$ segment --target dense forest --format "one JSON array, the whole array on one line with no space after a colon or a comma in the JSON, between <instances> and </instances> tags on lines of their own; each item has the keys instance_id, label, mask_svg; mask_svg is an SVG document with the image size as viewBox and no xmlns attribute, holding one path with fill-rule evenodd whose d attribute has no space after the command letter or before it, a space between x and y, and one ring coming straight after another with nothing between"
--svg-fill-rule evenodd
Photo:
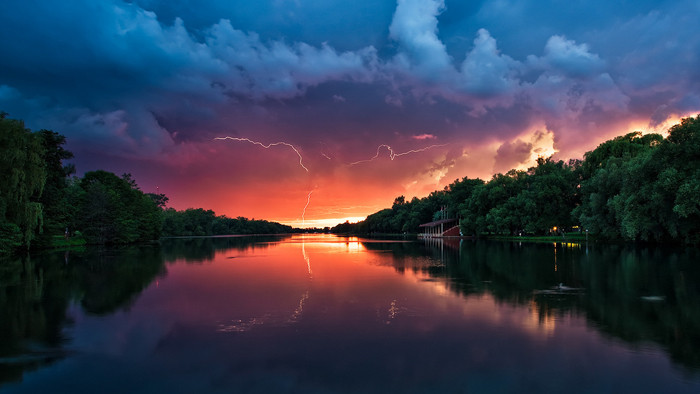
<instances>
[{"instance_id":1,"label":"dense forest","mask_svg":"<svg viewBox=\"0 0 700 394\"><path fill-rule=\"evenodd\" d=\"M231 219L224 216L216 216L212 210L192 209L180 211L165 207L168 199L164 194L143 193L130 174L117 175L103 170L87 172L81 177L74 176L75 167L63 161L73 158L73 154L64 148L66 141L64 136L49 130L31 131L19 120L8 118L6 113L0 112L0 255L33 248L47 248L68 240L78 240L90 244L123 244L154 240L164 236L185 236L198 235L287 233L293 231L291 227L265 221L242 218Z\"/></svg>"},{"instance_id":2,"label":"dense forest","mask_svg":"<svg viewBox=\"0 0 700 394\"><path fill-rule=\"evenodd\" d=\"M420 224L440 219L445 206L448 217L458 219L463 235L542 235L556 231L587 230L601 239L635 241L700 243L700 115L684 119L669 129L668 136L635 132L606 141L584 155L584 160L556 161L551 158L539 158L536 165L525 171L511 170L504 174L496 174L487 182L480 179L463 178L424 198L407 201L403 196L397 197L391 208L374 213L359 223L345 223L335 226L332 231L338 233L418 233Z\"/></svg>"},{"instance_id":3,"label":"dense forest","mask_svg":"<svg viewBox=\"0 0 700 394\"><path fill-rule=\"evenodd\" d=\"M200 208L196 209L191 208L183 211L178 211L172 208L168 208L163 213L163 236L204 236L238 234L276 234L291 233L295 231L292 227L278 223L261 220L248 219L244 217L233 218L229 218L223 215L217 216L214 211Z\"/></svg>"}]
</instances>

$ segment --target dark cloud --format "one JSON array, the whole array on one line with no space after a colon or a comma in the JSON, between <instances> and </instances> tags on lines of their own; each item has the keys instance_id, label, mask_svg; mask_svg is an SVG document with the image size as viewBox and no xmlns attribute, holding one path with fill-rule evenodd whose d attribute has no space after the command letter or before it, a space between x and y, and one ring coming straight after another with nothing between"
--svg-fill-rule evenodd
<instances>
[{"instance_id":1,"label":"dark cloud","mask_svg":"<svg viewBox=\"0 0 700 394\"><path fill-rule=\"evenodd\" d=\"M597 54L590 53L587 44L577 44L572 40L568 40L564 37L556 35L549 38L544 49L544 57L538 58L533 56L529 57L534 67L548 68L572 77L587 77L598 74L604 69L604 63Z\"/></svg>"},{"instance_id":2,"label":"dark cloud","mask_svg":"<svg viewBox=\"0 0 700 394\"><path fill-rule=\"evenodd\" d=\"M229 134L268 142L290 141L329 177L339 171L355 180L374 176L371 171L350 173L341 165L372 156L381 143L406 151L432 143L449 145L414 157L410 166L381 161L383 175L394 179L393 186L406 191L438 187L443 177L459 177L477 167L504 171L515 165L526 165L534 153L559 150L563 158L578 154L632 125L660 127L671 119L700 110L700 35L696 34L700 3L693 1L580 2L493 0L466 2L454 0L400 0L394 2L323 0L303 1L264 1L122 0L54 2L7 0L0 20L0 109L36 128L50 128L67 135L71 149L97 159L106 150L114 158L148 161L158 157L160 167L211 159L211 138ZM532 130L548 130L547 139L536 141ZM411 176L423 185L412 186Z\"/></svg>"},{"instance_id":3,"label":"dark cloud","mask_svg":"<svg viewBox=\"0 0 700 394\"><path fill-rule=\"evenodd\" d=\"M497 150L495 158L494 172L500 173L505 172L522 164L527 163L531 156L533 148L533 143L523 141L517 138L515 141L509 142L504 142Z\"/></svg>"}]
</instances>

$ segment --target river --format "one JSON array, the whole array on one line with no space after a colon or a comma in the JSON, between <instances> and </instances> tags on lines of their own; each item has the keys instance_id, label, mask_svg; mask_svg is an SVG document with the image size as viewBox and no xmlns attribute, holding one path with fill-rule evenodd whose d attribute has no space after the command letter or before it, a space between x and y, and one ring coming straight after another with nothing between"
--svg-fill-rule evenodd
<instances>
[{"instance_id":1,"label":"river","mask_svg":"<svg viewBox=\"0 0 700 394\"><path fill-rule=\"evenodd\" d=\"M310 234L306 235L167 239L152 245L42 252L29 258L0 260L0 392L17 393L142 393L157 392L186 393L337 393L513 392L621 393L700 392L700 252L696 249L589 244L373 239Z\"/></svg>"}]
</instances>

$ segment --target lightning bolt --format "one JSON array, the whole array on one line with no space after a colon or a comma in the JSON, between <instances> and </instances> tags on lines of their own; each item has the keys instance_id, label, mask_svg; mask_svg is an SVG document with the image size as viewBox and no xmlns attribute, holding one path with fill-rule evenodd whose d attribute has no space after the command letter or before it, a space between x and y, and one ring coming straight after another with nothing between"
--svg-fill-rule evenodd
<instances>
[{"instance_id":1,"label":"lightning bolt","mask_svg":"<svg viewBox=\"0 0 700 394\"><path fill-rule=\"evenodd\" d=\"M423 152L434 148L449 145L447 144L435 144L423 148L410 150L398 153L389 145L385 144L381 144L377 148L376 154L372 158L358 161L347 164L347 166L353 166L361 163L370 162L378 159L383 148L384 148L388 151L390 160L393 160L397 157L415 153ZM292 144L283 141L267 144L247 138L225 136L223 137L215 137L214 140L229 140L241 142L247 142L251 144L258 145L266 149L268 149L274 146L283 145L289 147L296 153L299 158L299 164L307 173L311 171L303 164L303 157L297 148ZM314 189L307 194L307 201L302 211L302 226L305 226L305 214L310 202L311 195ZM321 151L321 155L328 160L332 160L333 159Z\"/></svg>"},{"instance_id":2,"label":"lightning bolt","mask_svg":"<svg viewBox=\"0 0 700 394\"><path fill-rule=\"evenodd\" d=\"M303 209L302 214L302 226L303 226L305 222L305 218L304 220L306 210L310 202L310 198L312 193L313 193L313 190L309 192L307 198L307 202Z\"/></svg>"},{"instance_id":3,"label":"lightning bolt","mask_svg":"<svg viewBox=\"0 0 700 394\"><path fill-rule=\"evenodd\" d=\"M247 138L242 138L226 136L227 137L217 137L213 140L230 140L244 142L248 142L253 144L258 145L266 149L268 149L273 146L282 145L289 147L298 155L299 159L299 164L305 171L309 172L308 168L304 166L303 161L302 155L300 153L293 145L286 142L279 142L268 144L266 145L260 142L251 140Z\"/></svg>"},{"instance_id":4,"label":"lightning bolt","mask_svg":"<svg viewBox=\"0 0 700 394\"><path fill-rule=\"evenodd\" d=\"M431 145L427 147L419 149L411 150L404 152L400 153L396 153L388 144L383 144L378 146L375 156L369 159L357 161L352 163L348 164L348 166L356 165L362 163L369 162L373 161L379 157L382 148L386 148L389 153L389 158L393 161L397 157L407 155L412 153L416 153L426 151L433 148L438 147L446 146L448 144L439 144Z\"/></svg>"}]
</instances>

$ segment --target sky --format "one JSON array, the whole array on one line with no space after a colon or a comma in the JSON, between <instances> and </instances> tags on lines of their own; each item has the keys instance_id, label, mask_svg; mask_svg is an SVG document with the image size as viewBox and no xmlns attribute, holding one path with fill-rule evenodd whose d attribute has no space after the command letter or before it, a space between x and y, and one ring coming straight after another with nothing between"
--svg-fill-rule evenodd
<instances>
[{"instance_id":1,"label":"sky","mask_svg":"<svg viewBox=\"0 0 700 394\"><path fill-rule=\"evenodd\" d=\"M79 174L97 169L132 174L143 191L167 194L170 208L209 208L221 215L271 220L300 227L335 225L346 220L355 221L391 205L396 196L422 197L464 177L490 179L492 174L531 167L539 155L558 159L580 158L603 141L631 131L662 132L681 118L700 113L700 2L693 0L654 1L502 0L471 1L451 0L257 0L99 0L4 0L0 21L0 109L35 130L48 128L66 136Z\"/></svg>"}]
</instances>

